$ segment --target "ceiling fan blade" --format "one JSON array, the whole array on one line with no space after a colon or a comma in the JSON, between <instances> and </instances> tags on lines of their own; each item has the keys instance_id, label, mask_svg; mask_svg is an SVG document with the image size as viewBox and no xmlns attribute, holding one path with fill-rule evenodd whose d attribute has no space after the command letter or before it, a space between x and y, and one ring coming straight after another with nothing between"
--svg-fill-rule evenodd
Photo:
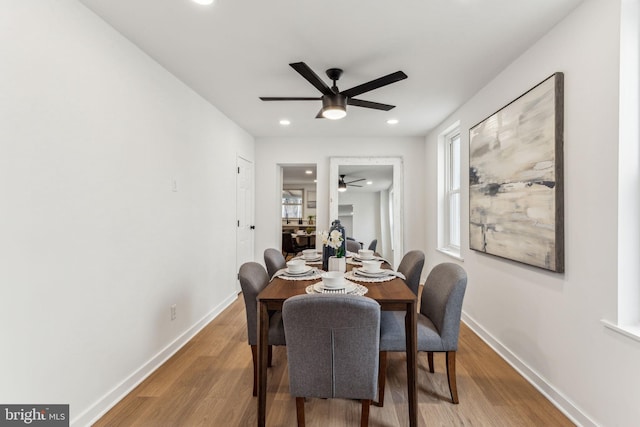
<instances>
[{"instance_id":1,"label":"ceiling fan blade","mask_svg":"<svg viewBox=\"0 0 640 427\"><path fill-rule=\"evenodd\" d=\"M346 90L339 93L350 98L357 96L361 94L390 84L407 78L407 75L403 71L399 71L387 75L362 84Z\"/></svg>"},{"instance_id":2,"label":"ceiling fan blade","mask_svg":"<svg viewBox=\"0 0 640 427\"><path fill-rule=\"evenodd\" d=\"M357 185L346 183L347 186L357 187L362 188L362 187L361 185Z\"/></svg>"},{"instance_id":3,"label":"ceiling fan blade","mask_svg":"<svg viewBox=\"0 0 640 427\"><path fill-rule=\"evenodd\" d=\"M347 184L351 184L353 183L363 181L367 179L363 178L362 179L358 179L348 182L345 183Z\"/></svg>"},{"instance_id":4,"label":"ceiling fan blade","mask_svg":"<svg viewBox=\"0 0 640 427\"><path fill-rule=\"evenodd\" d=\"M261 100L266 101L297 101L316 100L320 100L323 98L319 97L260 97Z\"/></svg>"},{"instance_id":5,"label":"ceiling fan blade","mask_svg":"<svg viewBox=\"0 0 640 427\"><path fill-rule=\"evenodd\" d=\"M347 98L347 104L350 105L380 110L388 111L396 107L393 105L385 104L369 101L360 100L351 98Z\"/></svg>"},{"instance_id":6,"label":"ceiling fan blade","mask_svg":"<svg viewBox=\"0 0 640 427\"><path fill-rule=\"evenodd\" d=\"M295 70L321 92L325 95L333 95L333 93L327 84L309 67L303 62L302 62L288 64Z\"/></svg>"},{"instance_id":7,"label":"ceiling fan blade","mask_svg":"<svg viewBox=\"0 0 640 427\"><path fill-rule=\"evenodd\" d=\"M322 115L323 109L321 109L318 113L315 118L318 119L324 119L324 116Z\"/></svg>"}]
</instances>

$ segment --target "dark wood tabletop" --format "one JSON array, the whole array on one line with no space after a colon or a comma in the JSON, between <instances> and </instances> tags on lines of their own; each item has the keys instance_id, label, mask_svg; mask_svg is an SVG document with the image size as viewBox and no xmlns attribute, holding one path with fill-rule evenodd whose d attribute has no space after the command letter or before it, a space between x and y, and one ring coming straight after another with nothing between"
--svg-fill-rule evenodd
<instances>
[{"instance_id":1,"label":"dark wood tabletop","mask_svg":"<svg viewBox=\"0 0 640 427\"><path fill-rule=\"evenodd\" d=\"M348 279L367 287L368 291L364 296L376 300L381 306L382 311L406 311L407 363L407 385L410 426L417 426L417 388L416 375L417 363L416 310L417 298L401 278L396 278L383 282L360 282L356 280ZM321 280L287 280L276 276L258 296L258 426L265 426L266 415L267 355L268 347L267 343L269 315L268 310L281 310L285 300L293 296L306 293L306 287ZM347 264L348 271L353 268L353 264ZM388 264L382 266L390 269Z\"/></svg>"}]
</instances>

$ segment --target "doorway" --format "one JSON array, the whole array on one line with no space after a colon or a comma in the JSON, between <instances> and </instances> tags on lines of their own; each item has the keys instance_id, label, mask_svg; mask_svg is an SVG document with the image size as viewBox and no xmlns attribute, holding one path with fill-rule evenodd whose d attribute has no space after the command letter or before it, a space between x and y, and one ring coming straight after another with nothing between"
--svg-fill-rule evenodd
<instances>
[{"instance_id":1,"label":"doorway","mask_svg":"<svg viewBox=\"0 0 640 427\"><path fill-rule=\"evenodd\" d=\"M282 178L280 227L282 232L282 251L291 250L291 245L294 251L316 247L316 235L317 169L316 164L297 164L295 165L281 165Z\"/></svg>"}]
</instances>

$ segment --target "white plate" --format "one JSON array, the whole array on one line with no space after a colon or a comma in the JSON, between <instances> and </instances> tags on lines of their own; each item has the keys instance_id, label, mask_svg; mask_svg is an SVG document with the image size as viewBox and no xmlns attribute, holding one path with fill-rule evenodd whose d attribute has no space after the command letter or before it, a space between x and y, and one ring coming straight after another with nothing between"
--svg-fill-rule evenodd
<instances>
[{"instance_id":1,"label":"white plate","mask_svg":"<svg viewBox=\"0 0 640 427\"><path fill-rule=\"evenodd\" d=\"M320 255L314 258L305 258L303 257L299 259L301 259L305 260L303 261L312 262L322 260L322 256Z\"/></svg>"},{"instance_id":2,"label":"white plate","mask_svg":"<svg viewBox=\"0 0 640 427\"><path fill-rule=\"evenodd\" d=\"M344 288L344 292L347 293L351 292L355 290L357 285L355 283L348 281L344 280L344 287L338 288L325 288L323 282L319 282L314 284L313 286L315 291L321 293L323 293L325 290L330 291L342 291Z\"/></svg>"},{"instance_id":3,"label":"white plate","mask_svg":"<svg viewBox=\"0 0 640 427\"><path fill-rule=\"evenodd\" d=\"M285 274L289 275L290 276L299 276L307 274L313 269L313 267L305 265L301 271L299 272L291 272L288 267L285 270Z\"/></svg>"},{"instance_id":4,"label":"white plate","mask_svg":"<svg viewBox=\"0 0 640 427\"><path fill-rule=\"evenodd\" d=\"M353 270L356 275L360 275L366 277L384 277L389 275L389 271L384 271L386 270L382 269L377 272L368 272L361 269L354 268Z\"/></svg>"}]
</instances>

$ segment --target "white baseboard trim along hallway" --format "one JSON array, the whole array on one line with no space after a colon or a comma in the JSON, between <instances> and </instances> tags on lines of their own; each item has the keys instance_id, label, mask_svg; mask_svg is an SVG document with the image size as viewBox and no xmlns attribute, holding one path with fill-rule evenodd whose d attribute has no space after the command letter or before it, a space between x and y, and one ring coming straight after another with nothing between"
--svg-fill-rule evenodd
<instances>
[{"instance_id":1,"label":"white baseboard trim along hallway","mask_svg":"<svg viewBox=\"0 0 640 427\"><path fill-rule=\"evenodd\" d=\"M162 365L186 344L199 332L213 320L232 303L237 299L238 295L234 292L188 329L163 349L136 370L128 377L97 401L81 414L71 420L70 425L74 427L80 427L89 426L93 424L143 381Z\"/></svg>"}]
</instances>

